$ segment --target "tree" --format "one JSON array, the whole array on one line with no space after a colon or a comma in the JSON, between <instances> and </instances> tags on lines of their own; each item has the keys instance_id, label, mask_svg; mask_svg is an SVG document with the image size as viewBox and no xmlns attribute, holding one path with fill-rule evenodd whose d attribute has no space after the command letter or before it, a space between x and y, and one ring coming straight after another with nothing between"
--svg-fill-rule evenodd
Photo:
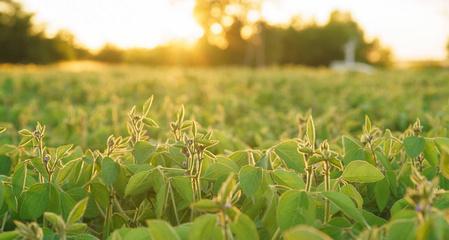
<instances>
[{"instance_id":1,"label":"tree","mask_svg":"<svg viewBox=\"0 0 449 240\"><path fill-rule=\"evenodd\" d=\"M48 63L63 60L71 60L87 54L86 50L76 45L73 35L65 31L61 31L55 37L48 37L45 32L45 28L37 29L33 23L33 14L28 12L24 11L22 5L13 0L0 0L0 62L17 63Z\"/></svg>"},{"instance_id":2,"label":"tree","mask_svg":"<svg viewBox=\"0 0 449 240\"><path fill-rule=\"evenodd\" d=\"M381 44L380 40L376 38L372 42L368 43L368 45L366 51L365 61L376 66L383 67L390 67L393 63L393 54L391 50L391 49L385 47Z\"/></svg>"},{"instance_id":3,"label":"tree","mask_svg":"<svg viewBox=\"0 0 449 240\"><path fill-rule=\"evenodd\" d=\"M26 13L23 11L21 5L11 0L1 0L0 2L3 6L0 11L0 45L1 46L0 62L19 62L28 57L28 49L29 43L38 41L37 36L31 37L32 30L32 26L31 22L32 14Z\"/></svg>"},{"instance_id":4,"label":"tree","mask_svg":"<svg viewBox=\"0 0 449 240\"><path fill-rule=\"evenodd\" d=\"M111 63L119 63L123 61L124 59L124 54L123 50L120 49L112 44L105 44L103 47L96 56L96 60Z\"/></svg>"},{"instance_id":5,"label":"tree","mask_svg":"<svg viewBox=\"0 0 449 240\"><path fill-rule=\"evenodd\" d=\"M352 41L356 42L355 60L381 66L388 66L391 62L391 51L383 46L378 39L370 41L366 39L363 30L349 13L335 11L330 16L328 21L323 25L312 22L303 21L297 16L293 18L291 23L288 27L271 25L260 20L257 23L257 33L247 39L243 30L248 25L239 18L235 18L232 24L219 34L228 43L225 49L209 41L207 34L197 42L194 48L185 48L175 43L171 43L151 49L133 49L124 51L124 62L143 63L161 65L235 65L251 65L255 66L265 64L298 64L312 66L328 66L332 61L344 59L344 47L347 43ZM105 48L97 59L108 61L115 50L117 56L121 54L117 50ZM213 1L207 1L210 5Z\"/></svg>"},{"instance_id":6,"label":"tree","mask_svg":"<svg viewBox=\"0 0 449 240\"><path fill-rule=\"evenodd\" d=\"M235 27L238 26L238 32L244 35L242 31L244 28L248 33L249 26L258 20L256 16L260 15L259 11L261 6L261 0L196 0L194 11L194 14L197 21L202 27L204 31L204 35L210 43L221 48L226 48L229 44L233 44L226 37L226 33L228 30L235 31Z\"/></svg>"},{"instance_id":7,"label":"tree","mask_svg":"<svg viewBox=\"0 0 449 240\"><path fill-rule=\"evenodd\" d=\"M344 48L345 44L351 41L356 42L355 60L383 66L387 66L391 59L391 54L389 50L382 47L379 41L375 40L370 42L365 39L365 35L363 30L353 18L350 14L346 12L335 11L331 13L328 22L324 25L319 25L313 22L307 24L299 23L297 19L295 24L291 24L286 30L279 30L279 32L283 32L282 43L283 48L280 60L281 64L298 64L314 66L328 66L332 61L344 59Z\"/></svg>"},{"instance_id":8,"label":"tree","mask_svg":"<svg viewBox=\"0 0 449 240\"><path fill-rule=\"evenodd\" d=\"M249 64L256 61L259 65L263 64L263 43L260 34L260 12L262 0L196 0L194 12L197 21L202 27L204 31L203 41L199 43L212 45L220 49L213 48L201 45L200 49L209 51L203 52L204 56L213 52L217 53L224 58L219 61L229 64L240 64L244 63Z\"/></svg>"}]
</instances>

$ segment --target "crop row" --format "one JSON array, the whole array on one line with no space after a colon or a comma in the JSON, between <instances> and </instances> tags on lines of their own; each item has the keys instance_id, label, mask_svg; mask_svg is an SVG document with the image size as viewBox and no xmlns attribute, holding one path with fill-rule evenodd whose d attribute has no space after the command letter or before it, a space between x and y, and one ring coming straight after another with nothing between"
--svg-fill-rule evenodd
<instances>
[{"instance_id":1,"label":"crop row","mask_svg":"<svg viewBox=\"0 0 449 240\"><path fill-rule=\"evenodd\" d=\"M209 150L218 143L211 130L203 128L196 121L186 120L183 106L176 114L176 119L169 123L170 130L165 141L156 141L150 138L148 130L160 126L151 116L152 97L140 108L133 107L128 115L126 136L109 136L103 150L85 149L71 145L52 147L46 145L47 128L39 123L31 130L19 130L20 141L17 145L6 144L0 145L0 218L1 228L0 239L157 239L288 239L449 239L449 193L449 139L442 137L425 137L422 132L423 128L419 120L410 125L406 131L397 134L376 128L366 116L360 137L343 136L341 145L330 145L325 139L317 140L313 117L309 115L298 119L298 136L264 149L249 149L230 152L215 153Z\"/></svg>"}]
</instances>

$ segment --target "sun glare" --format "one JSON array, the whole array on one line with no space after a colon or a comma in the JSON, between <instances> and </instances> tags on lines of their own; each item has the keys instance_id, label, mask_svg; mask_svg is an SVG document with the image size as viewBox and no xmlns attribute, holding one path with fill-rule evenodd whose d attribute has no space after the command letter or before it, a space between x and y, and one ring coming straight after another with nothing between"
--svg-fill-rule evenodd
<instances>
[{"instance_id":1,"label":"sun glare","mask_svg":"<svg viewBox=\"0 0 449 240\"><path fill-rule=\"evenodd\" d=\"M37 13L36 20L40 23L45 23L52 32L61 29L67 29L75 34L80 42L92 48L99 48L104 44L109 42L117 45L121 47L152 47L172 41L180 41L191 43L195 41L202 36L203 31L193 17L194 0L183 1L179 0L155 0L149 1L133 0L129 0L125 2L118 0L98 0L94 1L86 0L69 1L51 0L23 0L27 9Z\"/></svg>"},{"instance_id":2,"label":"sun glare","mask_svg":"<svg viewBox=\"0 0 449 240\"><path fill-rule=\"evenodd\" d=\"M125 2L120 0L82 0L72 1L50 0L22 0L27 9L36 13L36 22L46 24L50 30L66 29L73 33L79 41L91 48L98 48L107 43L112 43L122 47L153 47L170 41L193 43L203 35L203 30L195 20L193 13L196 0L129 0ZM247 19L250 23L262 19L273 24L284 24L289 22L293 16L298 16L307 21L313 20L322 23L326 21L331 11L337 9L350 11L354 17L366 31L368 37L378 37L388 46L394 49L396 56L401 59L428 58L445 58L444 51L446 38L449 33L449 13L442 13L442 9L447 8L449 4L443 0L422 1L412 0L406 4L398 0L361 1L357 0L319 0L315 1L297 0L264 0L260 12L254 11L249 12ZM210 31L217 35L234 23L233 18L229 17L210 27ZM238 5L232 4L226 7L225 12L231 15L238 15L242 10ZM241 31L244 37L249 37L254 29L245 29Z\"/></svg>"},{"instance_id":3,"label":"sun glare","mask_svg":"<svg viewBox=\"0 0 449 240\"><path fill-rule=\"evenodd\" d=\"M223 31L223 29L221 25L222 24L216 23L215 23L210 26L210 30L213 34L218 35Z\"/></svg>"}]
</instances>

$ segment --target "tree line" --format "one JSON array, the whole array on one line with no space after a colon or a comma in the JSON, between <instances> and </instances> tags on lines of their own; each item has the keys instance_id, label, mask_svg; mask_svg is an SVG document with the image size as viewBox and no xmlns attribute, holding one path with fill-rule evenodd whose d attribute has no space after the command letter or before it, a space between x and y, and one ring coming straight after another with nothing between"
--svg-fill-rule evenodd
<instances>
[{"instance_id":1,"label":"tree line","mask_svg":"<svg viewBox=\"0 0 449 240\"><path fill-rule=\"evenodd\" d=\"M22 5L13 0L0 0L0 63L35 63L42 64L55 62L63 60L72 60L85 58L89 56L89 52L84 48L80 47L75 43L75 39L73 35L66 31L61 31L52 36L48 36L44 28L36 26L33 22L33 14L24 11Z\"/></svg>"},{"instance_id":2,"label":"tree line","mask_svg":"<svg viewBox=\"0 0 449 240\"><path fill-rule=\"evenodd\" d=\"M323 24L319 24L313 21L305 21L298 17L294 17L289 24L279 25L273 25L266 22L261 18L255 19L250 17L257 13L257 4L252 0L241 1L225 0L196 0L195 16L204 31L204 35L191 47L178 42L172 42L149 49L143 48L121 49L111 44L107 44L99 51L94 53L76 43L75 37L67 31L62 31L51 37L47 35L44 28L38 28L33 22L33 14L24 11L21 5L14 0L0 0L0 31L0 63L50 63L65 60L90 59L107 62L117 63L122 62L155 65L185 65L189 66L232 65L249 65L253 66L270 65L298 64L312 66L328 66L332 61L344 59L344 45L350 41L356 42L355 60L379 66L389 66L392 62L392 53L389 49L384 47L378 39L369 40L360 25L346 12L335 11L331 13L327 22Z\"/></svg>"},{"instance_id":3,"label":"tree line","mask_svg":"<svg viewBox=\"0 0 449 240\"><path fill-rule=\"evenodd\" d=\"M378 39L367 41L363 31L348 13L335 11L330 16L328 22L322 25L313 22L300 24L294 21L286 26L271 25L263 21L257 22L256 26L257 30L257 36L244 37L241 30L246 28L243 23L237 20L228 28L221 33L220 39L207 32L192 46L185 46L176 42L163 45L150 49L135 48L131 49L120 49L107 43L97 55L97 59L109 62L123 62L165 65L200 65L204 66L213 65L271 65L298 64L312 66L328 66L332 61L344 59L344 45L349 41L356 41L355 60L379 66L389 66L392 61L392 52L387 48L383 47Z\"/></svg>"}]
</instances>

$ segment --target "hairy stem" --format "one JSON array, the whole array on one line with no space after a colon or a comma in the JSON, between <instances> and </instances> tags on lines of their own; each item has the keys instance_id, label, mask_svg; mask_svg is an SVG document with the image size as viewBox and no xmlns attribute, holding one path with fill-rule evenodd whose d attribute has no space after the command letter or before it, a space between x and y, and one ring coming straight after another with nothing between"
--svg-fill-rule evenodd
<instances>
[{"instance_id":1,"label":"hairy stem","mask_svg":"<svg viewBox=\"0 0 449 240\"><path fill-rule=\"evenodd\" d=\"M311 190L311 186L312 186L314 171L313 173L313 169L311 166L307 168L306 173L306 182L305 191L310 192Z\"/></svg>"},{"instance_id":2,"label":"hairy stem","mask_svg":"<svg viewBox=\"0 0 449 240\"><path fill-rule=\"evenodd\" d=\"M326 161L324 161L324 186L325 192L329 192L330 190L330 166L328 162ZM324 208L324 223L327 223L330 219L330 209L329 200L327 199L325 199Z\"/></svg>"}]
</instances>

